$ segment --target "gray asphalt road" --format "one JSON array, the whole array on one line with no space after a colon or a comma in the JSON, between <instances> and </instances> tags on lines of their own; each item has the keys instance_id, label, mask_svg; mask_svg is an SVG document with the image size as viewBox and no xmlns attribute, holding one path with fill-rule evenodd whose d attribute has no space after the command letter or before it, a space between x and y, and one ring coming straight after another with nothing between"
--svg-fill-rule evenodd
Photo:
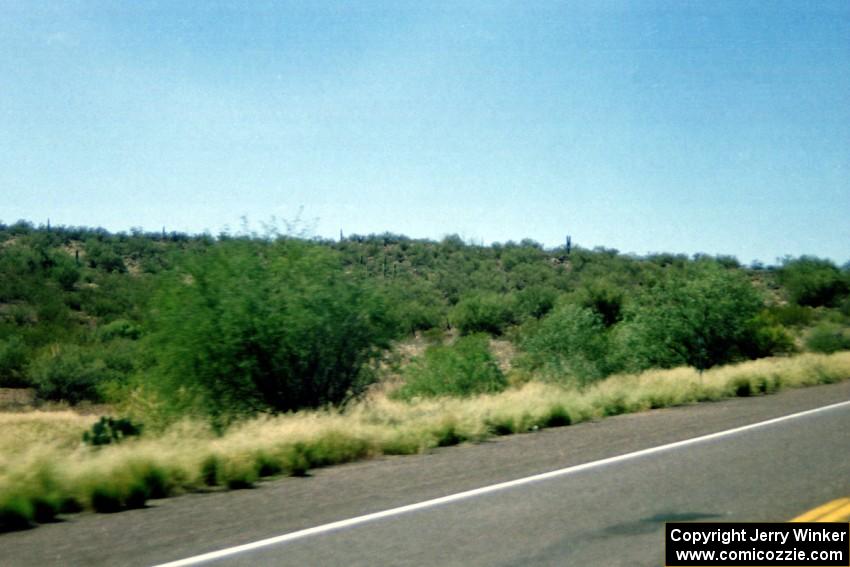
<instances>
[{"instance_id":1,"label":"gray asphalt road","mask_svg":"<svg viewBox=\"0 0 850 567\"><path fill-rule=\"evenodd\" d=\"M387 518L227 558L214 564L220 565L662 565L663 521L680 519L782 521L829 500L850 494L850 407L831 410L713 440ZM426 455L384 459L315 471L313 477L281 479L252 490L189 496L156 502L150 508L113 515L80 515L60 523L0 536L0 565L153 565L382 510L716 432L850 399L850 382L752 399L742 399L645 413L437 451Z\"/></svg>"}]
</instances>

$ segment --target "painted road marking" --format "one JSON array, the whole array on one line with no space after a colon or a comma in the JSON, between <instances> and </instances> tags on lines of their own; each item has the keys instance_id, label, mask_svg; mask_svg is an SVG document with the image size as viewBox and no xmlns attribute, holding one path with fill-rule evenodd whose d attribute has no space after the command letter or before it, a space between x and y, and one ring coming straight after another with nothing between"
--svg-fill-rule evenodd
<instances>
[{"instance_id":1,"label":"painted road marking","mask_svg":"<svg viewBox=\"0 0 850 567\"><path fill-rule=\"evenodd\" d=\"M210 552L176 561L161 564L154 567L181 567L200 564L263 548L296 540L311 536L327 533L381 519L409 513L515 487L569 475L588 470L723 438L799 418L850 406L850 400L787 415L714 433L573 466L449 495L313 527L241 545Z\"/></svg>"},{"instance_id":2,"label":"painted road marking","mask_svg":"<svg viewBox=\"0 0 850 567\"><path fill-rule=\"evenodd\" d=\"M850 521L850 500L848 502L829 513L816 520L822 522L837 522Z\"/></svg>"},{"instance_id":3,"label":"painted road marking","mask_svg":"<svg viewBox=\"0 0 850 567\"><path fill-rule=\"evenodd\" d=\"M791 520L791 522L828 522L841 521L844 519L850 519L850 498L841 498L826 503L811 510Z\"/></svg>"}]
</instances>

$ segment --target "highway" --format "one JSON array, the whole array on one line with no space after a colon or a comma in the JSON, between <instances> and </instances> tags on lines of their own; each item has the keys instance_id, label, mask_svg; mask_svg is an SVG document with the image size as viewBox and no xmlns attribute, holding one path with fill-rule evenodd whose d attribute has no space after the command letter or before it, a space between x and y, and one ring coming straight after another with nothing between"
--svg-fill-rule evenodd
<instances>
[{"instance_id":1,"label":"highway","mask_svg":"<svg viewBox=\"0 0 850 567\"><path fill-rule=\"evenodd\" d=\"M190 495L154 502L148 508L111 515L84 514L32 530L0 535L0 565L155 565L187 559L189 565L208 552L222 551L210 565L507 565L663 565L663 522L687 520L728 521L785 521L828 501L850 495L850 403L850 382L764 396L648 412L434 451L425 455L387 458L314 471L309 478L287 478L265 483L252 490ZM267 545L264 540L281 536L288 540ZM254 543L256 547L241 551L232 548ZM327 525L348 520L341 528ZM297 533L314 527L312 534Z\"/></svg>"}]
</instances>

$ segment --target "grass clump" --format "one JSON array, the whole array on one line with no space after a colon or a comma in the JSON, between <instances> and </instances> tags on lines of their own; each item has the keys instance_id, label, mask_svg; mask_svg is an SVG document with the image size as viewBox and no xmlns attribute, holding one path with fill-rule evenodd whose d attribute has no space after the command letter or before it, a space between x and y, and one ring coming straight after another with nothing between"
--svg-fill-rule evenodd
<instances>
[{"instance_id":1,"label":"grass clump","mask_svg":"<svg viewBox=\"0 0 850 567\"><path fill-rule=\"evenodd\" d=\"M139 508L143 507L146 501L146 497L143 486L139 484L134 484L128 487L122 486L118 484L100 484L93 487L89 496L92 509L97 512L102 513L115 513L126 509Z\"/></svg>"},{"instance_id":2,"label":"grass clump","mask_svg":"<svg viewBox=\"0 0 850 567\"><path fill-rule=\"evenodd\" d=\"M112 513L127 509L144 507L149 499L167 497L175 492L175 476L171 474L166 465L150 455L135 455L131 451L123 458L113 460L113 465L106 475L92 468L80 479L84 483L83 500L90 508L97 512Z\"/></svg>"},{"instance_id":3,"label":"grass clump","mask_svg":"<svg viewBox=\"0 0 850 567\"><path fill-rule=\"evenodd\" d=\"M56 468L42 456L27 460L23 469L8 471L8 477L3 475L4 470L0 468L0 531L24 529L36 523L47 523L55 521L57 514L72 507L66 504L67 497L63 496L61 487L57 479ZM4 489L10 485L15 486L15 490Z\"/></svg>"},{"instance_id":4,"label":"grass clump","mask_svg":"<svg viewBox=\"0 0 850 567\"><path fill-rule=\"evenodd\" d=\"M467 436L463 430L463 428L458 426L453 420L447 419L441 426L433 432L435 440L436 446L441 447L445 447L457 445L467 440Z\"/></svg>"},{"instance_id":5,"label":"grass clump","mask_svg":"<svg viewBox=\"0 0 850 567\"><path fill-rule=\"evenodd\" d=\"M546 417L543 426L548 428L551 427L558 427L567 426L572 423L572 418L568 410L560 405L555 405L550 408L549 413Z\"/></svg>"},{"instance_id":6,"label":"grass clump","mask_svg":"<svg viewBox=\"0 0 850 567\"><path fill-rule=\"evenodd\" d=\"M229 489L244 489L253 488L255 484L259 479L259 474L255 462L251 459L244 457L240 455L236 458L225 459L222 474L225 486Z\"/></svg>"},{"instance_id":7,"label":"grass clump","mask_svg":"<svg viewBox=\"0 0 850 567\"><path fill-rule=\"evenodd\" d=\"M20 530L30 528L34 519L34 506L32 500L24 495L16 494L8 494L0 497L0 532Z\"/></svg>"}]
</instances>

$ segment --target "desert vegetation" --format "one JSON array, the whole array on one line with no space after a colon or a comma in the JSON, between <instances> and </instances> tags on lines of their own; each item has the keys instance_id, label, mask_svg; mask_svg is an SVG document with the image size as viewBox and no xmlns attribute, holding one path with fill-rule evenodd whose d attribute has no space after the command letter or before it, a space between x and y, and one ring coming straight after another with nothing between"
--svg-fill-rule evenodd
<instances>
[{"instance_id":1,"label":"desert vegetation","mask_svg":"<svg viewBox=\"0 0 850 567\"><path fill-rule=\"evenodd\" d=\"M451 236L437 242L390 234L346 237L335 242L269 232L193 236L175 233L110 233L96 228L42 227L22 222L0 226L0 390L6 412L0 412L0 530L22 527L82 509L109 512L142 505L146 500L193 490L247 487L267 476L304 474L310 468L382 454L405 454L490 436L569 424L621 413L850 379L850 294L850 268L816 257L785 258L776 266L741 266L734 258L661 254L637 257L607 249L545 248L530 240L481 247Z\"/></svg>"}]
</instances>

